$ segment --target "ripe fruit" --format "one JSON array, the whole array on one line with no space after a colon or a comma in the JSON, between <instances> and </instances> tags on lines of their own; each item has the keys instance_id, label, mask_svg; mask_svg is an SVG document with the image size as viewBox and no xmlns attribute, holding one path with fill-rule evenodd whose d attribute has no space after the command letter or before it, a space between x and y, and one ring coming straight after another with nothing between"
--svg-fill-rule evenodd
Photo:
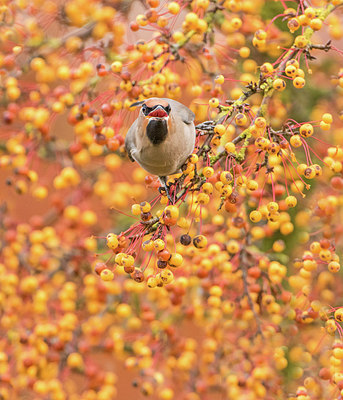
<instances>
[{"instance_id":1,"label":"ripe fruit","mask_svg":"<svg viewBox=\"0 0 343 400\"><path fill-rule=\"evenodd\" d=\"M218 75L215 79L215 83L222 85L224 83L224 79L225 80L223 75Z\"/></svg>"},{"instance_id":2,"label":"ripe fruit","mask_svg":"<svg viewBox=\"0 0 343 400\"><path fill-rule=\"evenodd\" d=\"M267 75L267 74L271 74L274 70L274 68L272 64L268 63L264 63L260 68L262 74Z\"/></svg>"},{"instance_id":3,"label":"ripe fruit","mask_svg":"<svg viewBox=\"0 0 343 400\"><path fill-rule=\"evenodd\" d=\"M298 135L293 135L290 139L290 143L293 147L298 148L296 147L301 147L302 145L301 137ZM306 132L305 133L306 135Z\"/></svg>"},{"instance_id":4,"label":"ripe fruit","mask_svg":"<svg viewBox=\"0 0 343 400\"><path fill-rule=\"evenodd\" d=\"M168 262L168 264L172 267L178 267L182 265L183 259L182 255L178 253L172 253L170 258Z\"/></svg>"},{"instance_id":5,"label":"ripe fruit","mask_svg":"<svg viewBox=\"0 0 343 400\"><path fill-rule=\"evenodd\" d=\"M217 108L219 105L219 100L216 98L212 98L211 100L210 98L209 105L212 108Z\"/></svg>"},{"instance_id":6,"label":"ripe fruit","mask_svg":"<svg viewBox=\"0 0 343 400\"><path fill-rule=\"evenodd\" d=\"M168 4L168 9L170 13L175 15L179 13L180 9L180 5L176 2L172 2ZM190 16L189 18L188 16L188 20L191 20ZM187 21L187 16L186 19Z\"/></svg>"},{"instance_id":7,"label":"ripe fruit","mask_svg":"<svg viewBox=\"0 0 343 400\"><path fill-rule=\"evenodd\" d=\"M305 85L305 79L301 77L298 76L293 79L293 84L295 88L300 89L304 87Z\"/></svg>"},{"instance_id":8,"label":"ripe fruit","mask_svg":"<svg viewBox=\"0 0 343 400\"><path fill-rule=\"evenodd\" d=\"M205 236L203 235L198 235L193 238L193 245L197 248L201 249L206 247L207 245L207 240Z\"/></svg>"},{"instance_id":9,"label":"ripe fruit","mask_svg":"<svg viewBox=\"0 0 343 400\"><path fill-rule=\"evenodd\" d=\"M308 40L305 36L301 35L300 35L296 37L294 41L294 45L299 48L303 48L308 44Z\"/></svg>"},{"instance_id":10,"label":"ripe fruit","mask_svg":"<svg viewBox=\"0 0 343 400\"><path fill-rule=\"evenodd\" d=\"M304 124L300 127L299 131L300 135L306 138L312 136L313 132L314 132L313 127L311 124Z\"/></svg>"},{"instance_id":11,"label":"ripe fruit","mask_svg":"<svg viewBox=\"0 0 343 400\"><path fill-rule=\"evenodd\" d=\"M311 20L310 25L311 28L316 31L321 29L323 24L322 20L318 18L315 18Z\"/></svg>"},{"instance_id":12,"label":"ripe fruit","mask_svg":"<svg viewBox=\"0 0 343 400\"><path fill-rule=\"evenodd\" d=\"M297 200L295 196L287 196L285 200L287 207L292 208L296 206L297 204Z\"/></svg>"},{"instance_id":13,"label":"ripe fruit","mask_svg":"<svg viewBox=\"0 0 343 400\"><path fill-rule=\"evenodd\" d=\"M291 64L290 64L286 66L285 70L285 74L290 77L294 77L297 71L297 67L295 65Z\"/></svg>"},{"instance_id":14,"label":"ripe fruit","mask_svg":"<svg viewBox=\"0 0 343 400\"><path fill-rule=\"evenodd\" d=\"M103 281L112 281L114 278L114 273L109 269L106 268L101 271L100 276Z\"/></svg>"},{"instance_id":15,"label":"ripe fruit","mask_svg":"<svg viewBox=\"0 0 343 400\"><path fill-rule=\"evenodd\" d=\"M106 238L107 242L107 246L111 249L113 250L117 248L119 243L118 240L117 235L113 234L114 233L109 233Z\"/></svg>"},{"instance_id":16,"label":"ripe fruit","mask_svg":"<svg viewBox=\"0 0 343 400\"><path fill-rule=\"evenodd\" d=\"M247 124L248 120L247 116L246 115L242 113L238 113L235 118L235 121L238 126L243 126Z\"/></svg>"},{"instance_id":17,"label":"ripe fruit","mask_svg":"<svg viewBox=\"0 0 343 400\"><path fill-rule=\"evenodd\" d=\"M326 113L322 115L322 121L327 124L331 124L333 121L333 119L332 114L328 113Z\"/></svg>"},{"instance_id":18,"label":"ripe fruit","mask_svg":"<svg viewBox=\"0 0 343 400\"><path fill-rule=\"evenodd\" d=\"M261 211L260 213L258 210L254 210L250 213L249 217L252 222L256 223L260 221L261 221L262 217Z\"/></svg>"}]
</instances>

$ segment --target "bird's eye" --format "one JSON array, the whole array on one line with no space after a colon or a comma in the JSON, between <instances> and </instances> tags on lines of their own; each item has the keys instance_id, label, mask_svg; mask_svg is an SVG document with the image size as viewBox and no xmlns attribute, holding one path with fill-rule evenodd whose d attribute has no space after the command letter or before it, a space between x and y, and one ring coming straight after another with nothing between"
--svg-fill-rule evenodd
<instances>
[{"instance_id":1,"label":"bird's eye","mask_svg":"<svg viewBox=\"0 0 343 400\"><path fill-rule=\"evenodd\" d=\"M144 115L147 115L148 113L148 108L145 103L144 105L143 103L142 107L142 111Z\"/></svg>"}]
</instances>

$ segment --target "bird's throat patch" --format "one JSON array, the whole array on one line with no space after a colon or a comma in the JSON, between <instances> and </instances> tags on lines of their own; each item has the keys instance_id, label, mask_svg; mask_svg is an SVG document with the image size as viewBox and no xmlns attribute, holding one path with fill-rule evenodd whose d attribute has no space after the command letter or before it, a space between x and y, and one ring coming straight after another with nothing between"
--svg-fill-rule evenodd
<instances>
[{"instance_id":1,"label":"bird's throat patch","mask_svg":"<svg viewBox=\"0 0 343 400\"><path fill-rule=\"evenodd\" d=\"M147 126L146 131L148 138L151 142L152 144L157 145L163 142L166 138L168 133L168 129L167 122L165 119L150 119L150 120Z\"/></svg>"}]
</instances>

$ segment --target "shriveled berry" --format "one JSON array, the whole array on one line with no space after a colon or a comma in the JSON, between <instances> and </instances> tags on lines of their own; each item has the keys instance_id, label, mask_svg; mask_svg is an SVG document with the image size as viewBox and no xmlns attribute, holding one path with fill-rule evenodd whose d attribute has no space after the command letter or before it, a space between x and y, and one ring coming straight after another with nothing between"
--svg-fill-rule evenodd
<instances>
[{"instance_id":1,"label":"shriveled berry","mask_svg":"<svg viewBox=\"0 0 343 400\"><path fill-rule=\"evenodd\" d=\"M192 240L191 236L187 234L185 234L180 237L180 243L185 246L187 246L191 244Z\"/></svg>"},{"instance_id":2,"label":"shriveled berry","mask_svg":"<svg viewBox=\"0 0 343 400\"><path fill-rule=\"evenodd\" d=\"M144 274L140 269L136 268L135 268L134 272L131 275L131 276L136 282L140 283L144 281Z\"/></svg>"},{"instance_id":3,"label":"shriveled berry","mask_svg":"<svg viewBox=\"0 0 343 400\"><path fill-rule=\"evenodd\" d=\"M167 267L167 261L159 260L157 262L157 267L161 269L163 269Z\"/></svg>"}]
</instances>

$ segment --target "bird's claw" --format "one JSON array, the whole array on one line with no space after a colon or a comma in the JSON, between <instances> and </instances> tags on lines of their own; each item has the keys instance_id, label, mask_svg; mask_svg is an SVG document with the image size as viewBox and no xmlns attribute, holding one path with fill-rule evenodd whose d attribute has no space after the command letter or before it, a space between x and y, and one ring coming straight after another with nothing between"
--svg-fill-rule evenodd
<instances>
[{"instance_id":1,"label":"bird's claw","mask_svg":"<svg viewBox=\"0 0 343 400\"><path fill-rule=\"evenodd\" d=\"M174 200L172 198L170 194L170 186L168 186L167 182L167 178L164 176L160 176L159 179L162 185L159 189L159 192L162 194L161 190L164 191L167 196L167 197L171 204L174 204Z\"/></svg>"},{"instance_id":2,"label":"bird's claw","mask_svg":"<svg viewBox=\"0 0 343 400\"><path fill-rule=\"evenodd\" d=\"M159 186L159 190L158 188L160 194L165 195L166 195L171 204L174 204L174 201L170 194L169 189L169 188L162 186L160 188Z\"/></svg>"}]
</instances>

